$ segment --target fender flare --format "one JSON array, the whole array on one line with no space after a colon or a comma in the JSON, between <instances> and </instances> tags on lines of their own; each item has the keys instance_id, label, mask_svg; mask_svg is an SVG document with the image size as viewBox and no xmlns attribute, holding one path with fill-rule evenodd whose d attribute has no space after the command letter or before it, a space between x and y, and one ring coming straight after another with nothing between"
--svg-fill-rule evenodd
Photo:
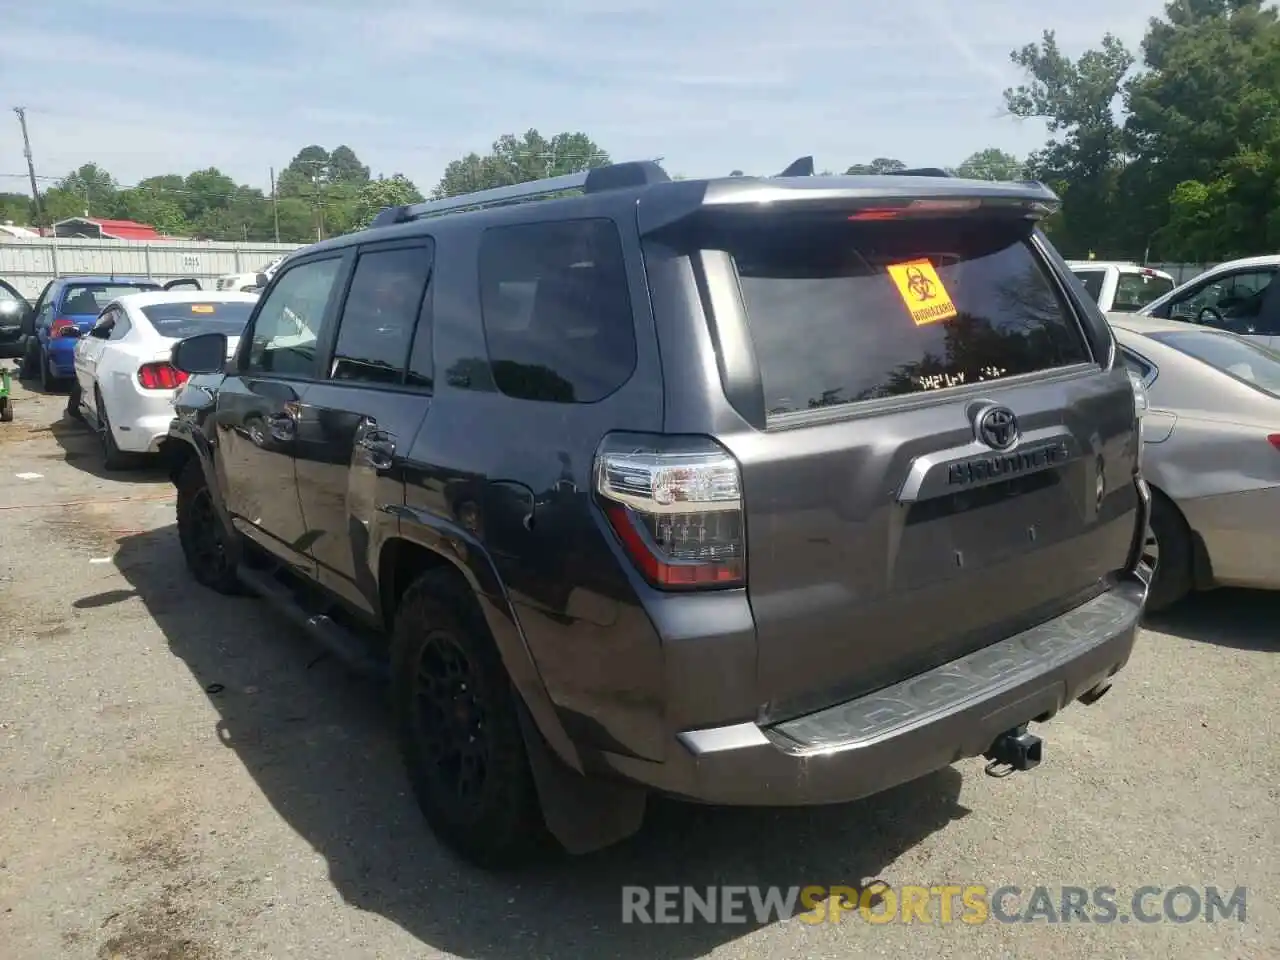
<instances>
[{"instance_id":1,"label":"fender flare","mask_svg":"<svg viewBox=\"0 0 1280 960\"><path fill-rule=\"evenodd\" d=\"M180 473L178 456L173 452L178 446L190 451L182 458L192 457L199 463L210 493L215 512L227 536L226 541L238 551L240 541L222 496L216 472L214 447L202 430L192 423L181 419L172 421L169 434L164 443L167 450L166 457L169 461L171 478L176 485Z\"/></svg>"},{"instance_id":2,"label":"fender flare","mask_svg":"<svg viewBox=\"0 0 1280 960\"><path fill-rule=\"evenodd\" d=\"M400 509L399 539L426 550L438 557L463 577L480 607L510 679L542 738L559 759L579 774L585 772L582 757L565 730L531 653L507 591L486 548L465 528L439 515L410 507ZM393 541L389 540L382 545L383 551Z\"/></svg>"}]
</instances>

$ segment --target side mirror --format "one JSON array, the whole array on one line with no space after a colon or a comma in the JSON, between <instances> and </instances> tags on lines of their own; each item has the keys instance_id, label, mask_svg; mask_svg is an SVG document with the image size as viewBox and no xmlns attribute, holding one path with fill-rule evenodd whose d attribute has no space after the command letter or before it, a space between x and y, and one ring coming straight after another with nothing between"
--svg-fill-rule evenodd
<instances>
[{"instance_id":1,"label":"side mirror","mask_svg":"<svg viewBox=\"0 0 1280 960\"><path fill-rule=\"evenodd\" d=\"M83 337L83 332L77 326L72 325L60 328L54 336L58 338L67 339L79 339Z\"/></svg>"},{"instance_id":2,"label":"side mirror","mask_svg":"<svg viewBox=\"0 0 1280 960\"><path fill-rule=\"evenodd\" d=\"M92 328L89 332L89 336L99 339L109 339L113 328L109 326L99 326Z\"/></svg>"},{"instance_id":3,"label":"side mirror","mask_svg":"<svg viewBox=\"0 0 1280 960\"><path fill-rule=\"evenodd\" d=\"M257 273L255 279L255 286L261 289L266 287L269 282L269 279L265 273Z\"/></svg>"},{"instance_id":4,"label":"side mirror","mask_svg":"<svg viewBox=\"0 0 1280 960\"><path fill-rule=\"evenodd\" d=\"M179 370L191 375L220 373L226 370L228 342L227 337L220 333L208 333L185 338L173 346L171 353L171 364Z\"/></svg>"}]
</instances>

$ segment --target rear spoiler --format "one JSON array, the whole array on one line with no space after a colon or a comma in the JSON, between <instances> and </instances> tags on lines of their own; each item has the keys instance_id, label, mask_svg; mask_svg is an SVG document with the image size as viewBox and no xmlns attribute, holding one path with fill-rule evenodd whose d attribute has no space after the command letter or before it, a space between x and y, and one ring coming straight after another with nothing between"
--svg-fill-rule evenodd
<instances>
[{"instance_id":1,"label":"rear spoiler","mask_svg":"<svg viewBox=\"0 0 1280 960\"><path fill-rule=\"evenodd\" d=\"M770 208L803 211L847 211L851 219L883 220L917 216L956 216L980 212L1038 221L1056 212L1062 201L1049 187L1038 181L979 181L956 178L939 168L907 169L890 174L814 177L812 157L801 157L775 177L729 177L710 180L674 181L640 197L637 207L638 225L642 234L652 235L708 211L758 210L765 204Z\"/></svg>"}]
</instances>

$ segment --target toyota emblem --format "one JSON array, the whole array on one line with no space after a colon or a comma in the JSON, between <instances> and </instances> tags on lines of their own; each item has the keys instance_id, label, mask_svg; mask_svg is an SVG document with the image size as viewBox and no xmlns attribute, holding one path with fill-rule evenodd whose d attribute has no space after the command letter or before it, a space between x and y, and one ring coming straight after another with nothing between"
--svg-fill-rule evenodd
<instances>
[{"instance_id":1,"label":"toyota emblem","mask_svg":"<svg viewBox=\"0 0 1280 960\"><path fill-rule=\"evenodd\" d=\"M1019 436L1017 420L1014 414L1010 409L1000 406L994 406L986 409L981 413L977 421L977 437L988 446L996 450L1007 450L1015 444Z\"/></svg>"}]
</instances>

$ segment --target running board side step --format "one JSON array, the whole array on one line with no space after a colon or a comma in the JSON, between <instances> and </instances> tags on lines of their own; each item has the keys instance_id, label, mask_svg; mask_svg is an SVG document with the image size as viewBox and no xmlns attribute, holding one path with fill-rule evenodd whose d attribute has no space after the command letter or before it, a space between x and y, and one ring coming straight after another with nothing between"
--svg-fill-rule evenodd
<instances>
[{"instance_id":1,"label":"running board side step","mask_svg":"<svg viewBox=\"0 0 1280 960\"><path fill-rule=\"evenodd\" d=\"M237 568L237 578L256 595L267 601L300 627L323 648L357 674L380 681L389 679L389 664L376 656L357 634L322 613L311 613L299 604L293 592L273 576L270 571L258 570L242 564Z\"/></svg>"}]
</instances>

